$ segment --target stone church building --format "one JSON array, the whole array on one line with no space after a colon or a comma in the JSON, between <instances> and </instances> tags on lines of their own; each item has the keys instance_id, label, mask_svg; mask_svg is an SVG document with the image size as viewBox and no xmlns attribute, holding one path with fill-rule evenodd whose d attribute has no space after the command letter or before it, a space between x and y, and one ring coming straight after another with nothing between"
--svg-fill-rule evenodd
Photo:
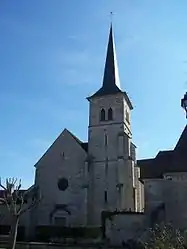
<instances>
[{"instance_id":1,"label":"stone church building","mask_svg":"<svg viewBox=\"0 0 187 249\"><path fill-rule=\"evenodd\" d=\"M106 233L113 243L121 243L122 239L127 239L137 237L148 227L162 221L171 222L175 225L184 229L187 223L187 184L187 156L185 152L187 148L187 127L185 129L173 151L161 151L154 159L136 160L136 145L132 142L131 121L131 113L133 106L126 92L121 89L116 56L112 25L110 30L103 79L101 88L87 98L89 106L88 142L82 142L66 128L64 130L35 165L35 182L27 191L32 192L35 187L39 188L42 198L37 207L24 214L20 223L27 228L28 233L33 233L35 227L51 225L69 227L101 227L101 211L109 211L115 214L112 220L106 223ZM5 206L1 205L0 212L5 214L1 220L0 224L6 225L10 222Z\"/></svg>"},{"instance_id":2,"label":"stone church building","mask_svg":"<svg viewBox=\"0 0 187 249\"><path fill-rule=\"evenodd\" d=\"M115 49L112 27L111 25L110 31L104 73L103 80L101 88L92 95L87 98L89 105L89 113L88 142L84 143L67 129L63 131L39 161L35 165L36 170L35 183L41 191L43 198L38 207L36 221L36 225L60 224L66 226L100 226L101 222L101 212L104 210L117 210L139 211L143 210L142 191L142 184L139 180L140 174L136 163L135 152L135 146L132 142L132 138L130 118L132 108L132 104L126 92L121 90L120 85ZM56 208L61 206L65 208Z\"/></svg>"}]
</instances>

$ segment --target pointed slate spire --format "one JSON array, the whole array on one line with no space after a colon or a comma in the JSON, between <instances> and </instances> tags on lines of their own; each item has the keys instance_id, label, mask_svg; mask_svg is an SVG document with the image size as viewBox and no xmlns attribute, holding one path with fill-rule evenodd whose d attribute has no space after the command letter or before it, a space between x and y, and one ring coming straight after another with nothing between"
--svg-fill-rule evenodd
<instances>
[{"instance_id":1,"label":"pointed slate spire","mask_svg":"<svg viewBox=\"0 0 187 249\"><path fill-rule=\"evenodd\" d=\"M118 69L116 55L115 46L114 42L112 25L111 23L108 43L106 59L105 64L104 74L102 87L94 94L90 97L98 96L102 96L110 94L114 94L117 93L122 92L120 88L120 83Z\"/></svg>"},{"instance_id":2,"label":"pointed slate spire","mask_svg":"<svg viewBox=\"0 0 187 249\"><path fill-rule=\"evenodd\" d=\"M119 88L120 88L120 84L118 68L116 55L115 46L113 35L112 24L111 25L110 30L108 43L106 60L105 65L103 81L103 87L108 87L112 88L115 86L117 86Z\"/></svg>"},{"instance_id":3,"label":"pointed slate spire","mask_svg":"<svg viewBox=\"0 0 187 249\"><path fill-rule=\"evenodd\" d=\"M115 94L120 93L122 93L131 110L133 109L132 103L131 102L126 92L123 92L120 88L120 83L118 69L116 55L114 40L112 27L112 23L110 27L110 28L108 44L105 65L103 80L102 87L95 93L91 96L87 98L90 102L90 99L94 97L98 97L102 96Z\"/></svg>"}]
</instances>

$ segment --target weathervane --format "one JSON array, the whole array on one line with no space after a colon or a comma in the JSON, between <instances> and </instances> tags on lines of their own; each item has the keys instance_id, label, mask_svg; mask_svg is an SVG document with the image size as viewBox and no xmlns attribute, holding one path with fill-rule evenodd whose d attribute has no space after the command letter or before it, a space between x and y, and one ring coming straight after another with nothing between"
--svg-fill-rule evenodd
<instances>
[{"instance_id":1,"label":"weathervane","mask_svg":"<svg viewBox=\"0 0 187 249\"><path fill-rule=\"evenodd\" d=\"M181 100L181 107L185 110L186 116L187 119L187 91L184 95L184 96ZM187 63L187 61L184 61L184 63ZM187 82L186 80L185 85Z\"/></svg>"},{"instance_id":2,"label":"weathervane","mask_svg":"<svg viewBox=\"0 0 187 249\"><path fill-rule=\"evenodd\" d=\"M110 15L110 20L112 24L113 18L113 12L111 10Z\"/></svg>"}]
</instances>

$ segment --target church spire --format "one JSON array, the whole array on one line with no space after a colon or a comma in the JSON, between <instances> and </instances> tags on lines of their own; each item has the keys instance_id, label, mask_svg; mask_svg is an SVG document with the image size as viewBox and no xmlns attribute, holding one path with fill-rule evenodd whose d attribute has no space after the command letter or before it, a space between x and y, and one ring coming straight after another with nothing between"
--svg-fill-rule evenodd
<instances>
[{"instance_id":1,"label":"church spire","mask_svg":"<svg viewBox=\"0 0 187 249\"><path fill-rule=\"evenodd\" d=\"M107 51L105 64L103 80L102 87L94 94L90 97L101 96L122 92L120 88L120 83L118 69L116 56L115 45L114 41L113 32L112 23L111 23L109 35Z\"/></svg>"},{"instance_id":2,"label":"church spire","mask_svg":"<svg viewBox=\"0 0 187 249\"><path fill-rule=\"evenodd\" d=\"M119 89L120 87L120 83L118 69L116 54L115 47L114 39L113 34L112 24L111 22L109 37L108 43L106 60L105 65L103 81L103 87L112 87L112 88L116 85Z\"/></svg>"}]
</instances>

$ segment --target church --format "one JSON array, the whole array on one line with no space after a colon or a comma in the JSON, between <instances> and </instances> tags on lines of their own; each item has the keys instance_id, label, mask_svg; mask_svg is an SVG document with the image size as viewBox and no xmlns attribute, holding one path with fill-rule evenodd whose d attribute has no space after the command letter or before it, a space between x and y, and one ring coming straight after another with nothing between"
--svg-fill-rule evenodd
<instances>
[{"instance_id":1,"label":"church","mask_svg":"<svg viewBox=\"0 0 187 249\"><path fill-rule=\"evenodd\" d=\"M120 83L115 48L112 25L110 29L104 73L102 85L100 89L87 98L89 106L88 142L84 143L67 129L63 131L39 161L35 165L36 170L35 183L41 191L43 199L38 208L37 225L41 225L56 224L66 226L101 226L101 212L104 210L114 210L143 211L142 183L139 181L140 171L136 163L136 155L135 151L136 147L132 142L132 138L130 117L133 106L126 92L120 88Z\"/></svg>"},{"instance_id":2,"label":"church","mask_svg":"<svg viewBox=\"0 0 187 249\"><path fill-rule=\"evenodd\" d=\"M113 244L120 243L123 239L138 238L145 228L160 222L171 222L179 228L185 229L187 222L187 169L186 165L187 133L186 127L173 151L160 151L154 159L136 160L136 145L132 142L131 121L131 113L133 106L126 92L121 89L115 48L112 24L110 27L104 73L101 88L87 98L89 109L88 142L83 142L67 129L63 131L35 165L35 182L27 191L32 192L35 187L39 188L43 198L33 210L29 210L20 221L22 225L26 227L28 233L33 233L34 229L39 226L84 227L102 227L101 215L104 210L113 213L113 219L106 222L106 234ZM6 225L10 222L7 213L0 222L1 225ZM1 204L0 211L6 213L5 208Z\"/></svg>"}]
</instances>

